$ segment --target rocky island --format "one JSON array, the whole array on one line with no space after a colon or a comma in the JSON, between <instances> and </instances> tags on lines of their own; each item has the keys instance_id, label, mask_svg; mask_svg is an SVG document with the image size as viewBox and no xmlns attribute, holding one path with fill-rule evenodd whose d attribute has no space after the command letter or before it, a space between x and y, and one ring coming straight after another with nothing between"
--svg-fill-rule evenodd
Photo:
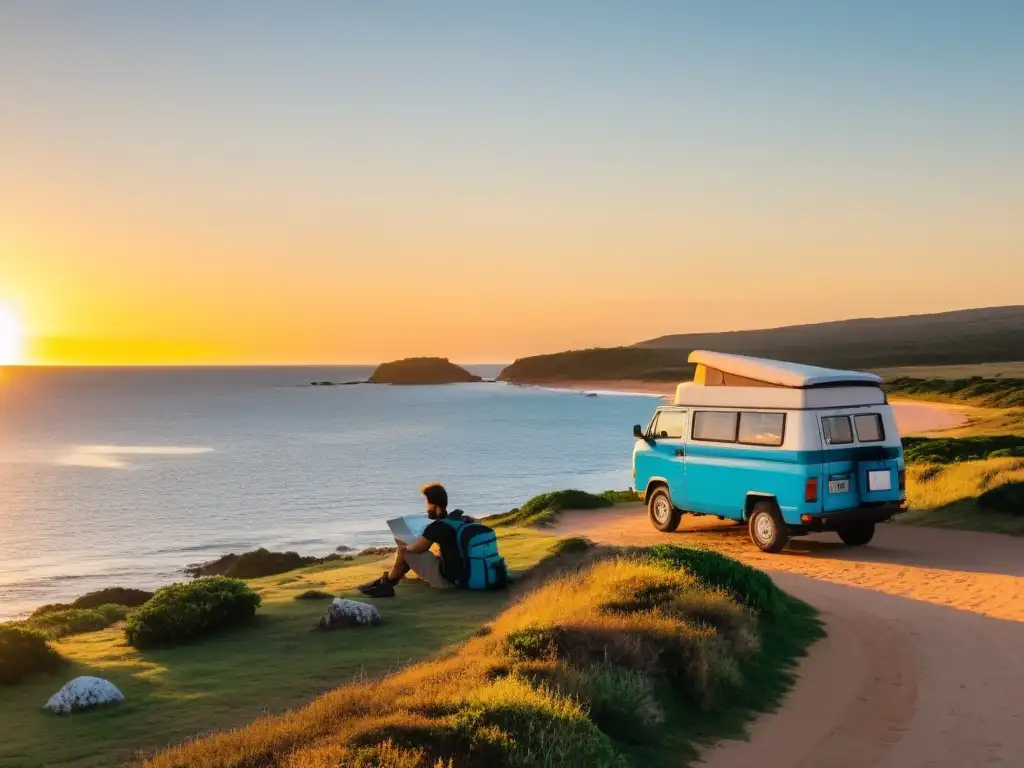
<instances>
[{"instance_id":1,"label":"rocky island","mask_svg":"<svg viewBox=\"0 0 1024 768\"><path fill-rule=\"evenodd\" d=\"M369 383L401 385L428 385L477 382L481 381L481 377L475 375L445 358L427 357L419 357L384 363L378 366L369 379Z\"/></svg>"}]
</instances>

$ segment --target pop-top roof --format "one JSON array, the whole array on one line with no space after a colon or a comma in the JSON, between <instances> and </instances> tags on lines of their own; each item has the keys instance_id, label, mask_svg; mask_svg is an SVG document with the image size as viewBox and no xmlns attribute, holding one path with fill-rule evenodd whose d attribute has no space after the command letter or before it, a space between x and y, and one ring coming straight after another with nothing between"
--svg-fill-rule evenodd
<instances>
[{"instance_id":1,"label":"pop-top roof","mask_svg":"<svg viewBox=\"0 0 1024 768\"><path fill-rule=\"evenodd\" d=\"M689 362L737 376L775 386L801 388L843 385L881 385L882 379L873 373L839 370L732 354L695 350L688 357Z\"/></svg>"}]
</instances>

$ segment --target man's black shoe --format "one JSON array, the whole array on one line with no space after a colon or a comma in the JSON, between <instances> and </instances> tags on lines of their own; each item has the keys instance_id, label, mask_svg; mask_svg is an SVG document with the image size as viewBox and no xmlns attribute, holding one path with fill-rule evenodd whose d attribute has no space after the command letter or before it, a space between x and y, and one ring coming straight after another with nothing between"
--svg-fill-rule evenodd
<instances>
[{"instance_id":1,"label":"man's black shoe","mask_svg":"<svg viewBox=\"0 0 1024 768\"><path fill-rule=\"evenodd\" d=\"M376 582L359 588L359 590L364 596L382 598L395 596L395 588L385 573L384 577Z\"/></svg>"},{"instance_id":2,"label":"man's black shoe","mask_svg":"<svg viewBox=\"0 0 1024 768\"><path fill-rule=\"evenodd\" d=\"M365 589L371 588L379 584L389 581L388 571L385 571L381 577L365 584L358 586L358 589L361 591Z\"/></svg>"}]
</instances>

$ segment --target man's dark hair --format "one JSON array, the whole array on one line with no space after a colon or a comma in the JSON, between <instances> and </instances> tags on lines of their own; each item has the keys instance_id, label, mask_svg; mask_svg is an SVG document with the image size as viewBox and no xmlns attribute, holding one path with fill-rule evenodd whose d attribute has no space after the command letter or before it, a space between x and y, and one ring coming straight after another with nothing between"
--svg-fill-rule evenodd
<instances>
[{"instance_id":1,"label":"man's dark hair","mask_svg":"<svg viewBox=\"0 0 1024 768\"><path fill-rule=\"evenodd\" d=\"M439 483L433 483L422 486L421 492L425 497L428 502L443 509L447 509L448 501L448 495L444 486Z\"/></svg>"}]
</instances>

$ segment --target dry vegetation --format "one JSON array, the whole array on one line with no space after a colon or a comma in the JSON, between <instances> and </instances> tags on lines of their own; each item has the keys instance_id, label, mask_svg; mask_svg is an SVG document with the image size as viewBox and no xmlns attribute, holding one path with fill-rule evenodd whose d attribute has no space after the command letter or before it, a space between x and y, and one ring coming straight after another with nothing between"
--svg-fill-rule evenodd
<instances>
[{"instance_id":1,"label":"dry vegetation","mask_svg":"<svg viewBox=\"0 0 1024 768\"><path fill-rule=\"evenodd\" d=\"M1024 505L1005 505L998 508L985 504L986 495L1003 486L1024 486L1024 458L993 458L987 460L945 464L931 464L909 465L907 476L909 511L898 519L900 523L955 528L965 528L1009 533L1024 534Z\"/></svg>"},{"instance_id":2,"label":"dry vegetation","mask_svg":"<svg viewBox=\"0 0 1024 768\"><path fill-rule=\"evenodd\" d=\"M560 573L530 592L459 649L384 678L349 685L330 692L304 708L164 751L145 763L151 768L216 767L310 768L352 766L403 768L446 766L615 766L660 764L668 756L676 763L692 754L692 745L673 742L680 732L693 736L709 715L744 707L770 706L789 682L787 667L820 630L804 605L793 603L793 613L777 624L792 630L786 643L773 638L770 652L761 646L765 617L751 612L729 594L661 561L638 554L600 559L600 553L587 549L579 558L590 564ZM751 666L767 664L776 672L768 683L748 674Z\"/></svg>"}]
</instances>

